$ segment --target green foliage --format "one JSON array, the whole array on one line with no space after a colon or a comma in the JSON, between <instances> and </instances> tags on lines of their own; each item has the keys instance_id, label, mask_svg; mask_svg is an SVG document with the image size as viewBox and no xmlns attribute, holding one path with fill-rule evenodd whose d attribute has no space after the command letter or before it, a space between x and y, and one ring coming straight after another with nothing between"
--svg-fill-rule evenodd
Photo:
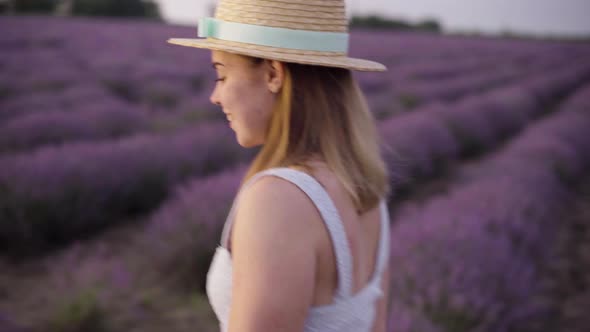
<instances>
[{"instance_id":1,"label":"green foliage","mask_svg":"<svg viewBox=\"0 0 590 332\"><path fill-rule=\"evenodd\" d=\"M137 92L132 83L127 81L114 79L104 79L101 83L112 93L118 97L130 102L134 103L139 102L140 98Z\"/></svg>"},{"instance_id":2,"label":"green foliage","mask_svg":"<svg viewBox=\"0 0 590 332\"><path fill-rule=\"evenodd\" d=\"M375 15L371 15L367 16L353 16L350 23L352 27L377 28L387 28L399 30L411 30L411 26L409 23L398 20L392 20L388 19Z\"/></svg>"},{"instance_id":3,"label":"green foliage","mask_svg":"<svg viewBox=\"0 0 590 332\"><path fill-rule=\"evenodd\" d=\"M5 99L11 96L15 93L11 87L7 85L0 85L0 100Z\"/></svg>"},{"instance_id":4,"label":"green foliage","mask_svg":"<svg viewBox=\"0 0 590 332\"><path fill-rule=\"evenodd\" d=\"M106 206L119 215L132 216L141 215L152 208L165 199L168 194L167 180L164 171L156 170L143 172L137 175L139 184L128 190L128 192L122 195L114 195Z\"/></svg>"},{"instance_id":5,"label":"green foliage","mask_svg":"<svg viewBox=\"0 0 590 332\"><path fill-rule=\"evenodd\" d=\"M140 0L73 0L72 13L74 15L89 16L102 16L125 17L140 17L156 19L161 19L161 17L158 5L154 1Z\"/></svg>"},{"instance_id":6,"label":"green foliage","mask_svg":"<svg viewBox=\"0 0 590 332\"><path fill-rule=\"evenodd\" d=\"M441 33L441 26L436 20L430 19L414 24L409 23L398 19L391 19L376 15L370 15L366 16L353 16L350 22L351 27L369 28L388 29L406 31L420 31Z\"/></svg>"},{"instance_id":7,"label":"green foliage","mask_svg":"<svg viewBox=\"0 0 590 332\"><path fill-rule=\"evenodd\" d=\"M56 49L62 48L65 44L65 40L61 38L53 37L49 37L38 41L38 46L42 48L58 48Z\"/></svg>"},{"instance_id":8,"label":"green foliage","mask_svg":"<svg viewBox=\"0 0 590 332\"><path fill-rule=\"evenodd\" d=\"M464 129L454 124L448 124L452 134L455 136L461 147L461 156L464 158L469 158L476 157L480 155L485 152L485 148L484 144L480 140L467 130Z\"/></svg>"},{"instance_id":9,"label":"green foliage","mask_svg":"<svg viewBox=\"0 0 590 332\"><path fill-rule=\"evenodd\" d=\"M176 107L179 101L179 97L176 93L169 91L158 90L154 90L147 93L146 100L150 105L163 107L166 108L172 108Z\"/></svg>"},{"instance_id":10,"label":"green foliage","mask_svg":"<svg viewBox=\"0 0 590 332\"><path fill-rule=\"evenodd\" d=\"M427 31L440 32L442 29L441 25L436 20L432 19L427 19L415 25L418 30Z\"/></svg>"},{"instance_id":11,"label":"green foliage","mask_svg":"<svg viewBox=\"0 0 590 332\"><path fill-rule=\"evenodd\" d=\"M410 109L414 108L419 105L420 101L418 97L414 95L410 94L401 94L399 97L400 102L403 106L404 108L409 110Z\"/></svg>"},{"instance_id":12,"label":"green foliage","mask_svg":"<svg viewBox=\"0 0 590 332\"><path fill-rule=\"evenodd\" d=\"M160 20L161 16L158 4L156 2L152 1L143 1L144 9L144 16L148 18L151 18Z\"/></svg>"},{"instance_id":13,"label":"green foliage","mask_svg":"<svg viewBox=\"0 0 590 332\"><path fill-rule=\"evenodd\" d=\"M472 317L465 312L459 310L455 310L449 307L427 307L427 313L431 318L433 322L442 327L445 331L466 332L472 330L478 326L478 320Z\"/></svg>"},{"instance_id":14,"label":"green foliage","mask_svg":"<svg viewBox=\"0 0 590 332\"><path fill-rule=\"evenodd\" d=\"M481 318L479 314L468 309L463 309L455 308L450 302L448 293L442 293L434 302L425 303L423 310L427 317L444 331L463 332L472 331L480 325Z\"/></svg>"},{"instance_id":15,"label":"green foliage","mask_svg":"<svg viewBox=\"0 0 590 332\"><path fill-rule=\"evenodd\" d=\"M189 79L189 83L191 87L192 88L196 91L202 91L202 90L205 86L205 78L200 74L196 74Z\"/></svg>"},{"instance_id":16,"label":"green foliage","mask_svg":"<svg viewBox=\"0 0 590 332\"><path fill-rule=\"evenodd\" d=\"M58 1L56 0L14 0L13 6L15 12L20 13L52 13Z\"/></svg>"},{"instance_id":17,"label":"green foliage","mask_svg":"<svg viewBox=\"0 0 590 332\"><path fill-rule=\"evenodd\" d=\"M161 20L160 10L158 4L153 0L72 0L71 14L85 16L103 16L126 17L140 17ZM14 2L0 3L0 13L4 12L48 14L53 13L61 0L11 0Z\"/></svg>"},{"instance_id":18,"label":"green foliage","mask_svg":"<svg viewBox=\"0 0 590 332\"><path fill-rule=\"evenodd\" d=\"M180 114L180 119L181 123L187 124L194 123L199 123L209 121L221 120L225 118L225 114L220 111L216 112L211 112L204 109L195 108L181 115Z\"/></svg>"},{"instance_id":19,"label":"green foliage","mask_svg":"<svg viewBox=\"0 0 590 332\"><path fill-rule=\"evenodd\" d=\"M63 80L44 80L40 79L42 80L37 80L33 81L30 87L29 93L44 92L48 92L59 93L68 87L69 83Z\"/></svg>"},{"instance_id":20,"label":"green foliage","mask_svg":"<svg viewBox=\"0 0 590 332\"><path fill-rule=\"evenodd\" d=\"M564 161L556 160L555 159L552 166L552 170L560 181L565 185L569 187L573 187L579 179L578 179L570 174L572 173L570 169L569 169Z\"/></svg>"},{"instance_id":21,"label":"green foliage","mask_svg":"<svg viewBox=\"0 0 590 332\"><path fill-rule=\"evenodd\" d=\"M92 289L88 289L81 292L63 302L56 310L53 316L49 320L48 324L51 331L58 332L102 332L107 330L105 322L105 315L97 297L96 290Z\"/></svg>"}]
</instances>

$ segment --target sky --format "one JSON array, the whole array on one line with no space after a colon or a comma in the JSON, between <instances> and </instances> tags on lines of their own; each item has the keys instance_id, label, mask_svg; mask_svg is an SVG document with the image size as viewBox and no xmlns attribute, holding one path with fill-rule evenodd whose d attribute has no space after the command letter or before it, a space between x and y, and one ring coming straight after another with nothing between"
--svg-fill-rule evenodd
<instances>
[{"instance_id":1,"label":"sky","mask_svg":"<svg viewBox=\"0 0 590 332\"><path fill-rule=\"evenodd\" d=\"M450 32L466 32L477 31L487 34L495 34L507 31L531 35L572 36L590 36L590 0L403 0L347 0L347 11L349 16L354 13L363 15L376 13L413 22L429 18L436 18L442 25L444 30ZM165 19L172 23L196 26L199 17L208 16L211 8L218 1L212 0L155 0L160 4L160 8Z\"/></svg>"}]
</instances>

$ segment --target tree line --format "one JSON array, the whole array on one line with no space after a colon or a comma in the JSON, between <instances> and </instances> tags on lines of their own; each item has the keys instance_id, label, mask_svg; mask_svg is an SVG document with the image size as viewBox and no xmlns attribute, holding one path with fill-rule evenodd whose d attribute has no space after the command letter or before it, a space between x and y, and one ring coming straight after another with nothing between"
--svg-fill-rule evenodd
<instances>
[{"instance_id":1,"label":"tree line","mask_svg":"<svg viewBox=\"0 0 590 332\"><path fill-rule=\"evenodd\" d=\"M153 0L0 0L0 13L47 14L87 16L143 17L161 20L160 10L158 4ZM440 33L442 29L440 24L436 20L432 19L425 20L417 23L411 23L398 19L392 19L377 15L370 15L366 16L352 16L350 23L351 27L356 28L381 29L419 31Z\"/></svg>"},{"instance_id":2,"label":"tree line","mask_svg":"<svg viewBox=\"0 0 590 332\"><path fill-rule=\"evenodd\" d=\"M440 33L442 29L441 25L435 19L428 19L414 24L398 19L392 19L377 15L369 15L367 16L353 16L350 22L351 27L375 29L383 29L415 31L433 32Z\"/></svg>"},{"instance_id":3,"label":"tree line","mask_svg":"<svg viewBox=\"0 0 590 332\"><path fill-rule=\"evenodd\" d=\"M0 13L28 14L52 14L82 16L104 16L127 17L141 17L161 20L161 16L158 4L152 0L4 0L0 0Z\"/></svg>"},{"instance_id":4,"label":"tree line","mask_svg":"<svg viewBox=\"0 0 590 332\"><path fill-rule=\"evenodd\" d=\"M67 16L71 15L78 16L104 16L127 17L143 17L161 20L161 14L158 4L153 0L0 0L0 13L31 14L54 14ZM440 33L442 29L440 25L436 20L432 19L425 20L414 24L398 19L392 19L377 15L370 15L366 16L352 16L350 23L351 27L358 28L423 31Z\"/></svg>"}]
</instances>

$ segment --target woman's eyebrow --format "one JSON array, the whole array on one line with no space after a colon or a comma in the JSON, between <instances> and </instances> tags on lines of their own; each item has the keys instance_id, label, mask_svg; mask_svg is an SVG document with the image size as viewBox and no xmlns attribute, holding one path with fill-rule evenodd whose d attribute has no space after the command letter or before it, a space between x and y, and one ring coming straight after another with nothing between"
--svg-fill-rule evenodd
<instances>
[{"instance_id":1,"label":"woman's eyebrow","mask_svg":"<svg viewBox=\"0 0 590 332\"><path fill-rule=\"evenodd\" d=\"M212 66L215 70L217 66L224 66L223 64L218 62L214 62L212 65Z\"/></svg>"}]
</instances>

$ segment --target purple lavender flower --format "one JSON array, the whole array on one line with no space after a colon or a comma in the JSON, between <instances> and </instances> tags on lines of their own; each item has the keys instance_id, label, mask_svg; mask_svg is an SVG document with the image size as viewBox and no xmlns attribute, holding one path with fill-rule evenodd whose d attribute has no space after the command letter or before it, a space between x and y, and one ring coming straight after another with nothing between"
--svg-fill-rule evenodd
<instances>
[{"instance_id":1,"label":"purple lavender flower","mask_svg":"<svg viewBox=\"0 0 590 332\"><path fill-rule=\"evenodd\" d=\"M412 201L399 208L391 233L392 292L394 296L390 320L406 322L409 314L413 315L412 323L427 321L444 331L508 331L517 329L528 321L546 319L553 309L549 304L532 301L542 292L541 269L544 263L553 259L560 217L574 195L551 166L560 161L571 177L579 176L590 164L579 156L589 154L579 142L586 134L590 116L566 109L530 126L502 150L463 170L447 194L434 197L421 206ZM405 323L400 331L411 331L412 326Z\"/></svg>"},{"instance_id":2,"label":"purple lavender flower","mask_svg":"<svg viewBox=\"0 0 590 332\"><path fill-rule=\"evenodd\" d=\"M82 232L101 228L123 217L148 211L164 199L172 186L190 176L203 176L248 159L252 151L242 149L235 141L234 134L223 124L211 124L184 129L175 134L155 135L144 134L112 142L90 143L75 143L41 149L29 154L10 155L0 158L0 202L4 216L1 237L7 241L42 241L49 236L59 242L65 241Z\"/></svg>"},{"instance_id":3,"label":"purple lavender flower","mask_svg":"<svg viewBox=\"0 0 590 332\"><path fill-rule=\"evenodd\" d=\"M0 130L3 134L0 138L0 152L19 151L38 147L42 145L64 143L79 140L94 140L120 137L133 134L148 128L148 121L144 112L129 105L119 107L111 103L94 103L86 108L75 111L60 111L32 113L18 117L0 126Z\"/></svg>"}]
</instances>

